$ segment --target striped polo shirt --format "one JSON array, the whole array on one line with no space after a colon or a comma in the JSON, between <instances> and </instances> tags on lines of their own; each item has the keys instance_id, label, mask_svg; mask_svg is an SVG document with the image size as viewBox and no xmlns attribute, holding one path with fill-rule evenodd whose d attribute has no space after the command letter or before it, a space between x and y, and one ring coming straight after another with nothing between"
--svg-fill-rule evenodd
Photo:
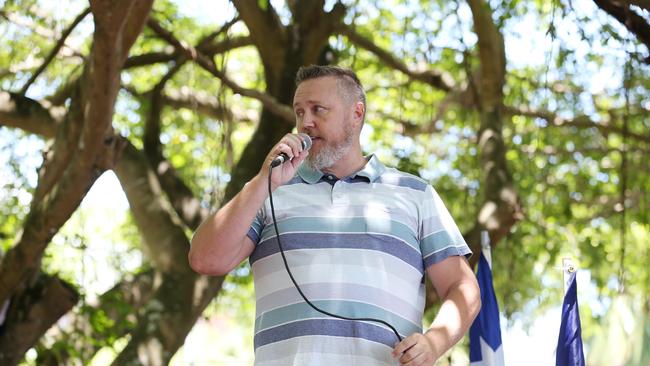
<instances>
[{"instance_id":1,"label":"striped polo shirt","mask_svg":"<svg viewBox=\"0 0 650 366\"><path fill-rule=\"evenodd\" d=\"M341 179L310 169L305 163L299 168L296 176L273 193L275 212L281 240L289 266L297 282L309 300L325 311L347 317L377 318L388 322L404 337L416 332L422 332L422 319L425 302L424 276L427 267L450 256L469 256L471 252L460 232L437 193L427 182L415 176L384 166L373 154L363 169L348 177ZM271 214L268 198L251 225L248 235L256 245L249 259L253 271L256 297L256 315L254 336L255 366L285 365L397 365L390 355L397 338L387 326L374 322L341 320L324 315L311 308L300 296L287 274L280 254Z\"/></svg>"}]
</instances>

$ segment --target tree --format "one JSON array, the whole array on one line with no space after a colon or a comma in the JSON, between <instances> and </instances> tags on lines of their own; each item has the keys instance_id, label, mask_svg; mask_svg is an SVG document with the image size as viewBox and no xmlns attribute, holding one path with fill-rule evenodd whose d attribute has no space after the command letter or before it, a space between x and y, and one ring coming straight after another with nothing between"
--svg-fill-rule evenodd
<instances>
[{"instance_id":1,"label":"tree","mask_svg":"<svg viewBox=\"0 0 650 366\"><path fill-rule=\"evenodd\" d=\"M295 125L291 104L295 88L293 78L300 65L337 63L357 70L368 91L368 152L375 152L390 163L430 178L461 226L472 249L477 253L480 230L490 231L496 267L509 270L495 273L496 288L507 315L514 316L532 302L538 310L555 301L552 294L538 295L556 275L546 273L563 253L578 255L604 297L615 297L618 290L637 295L648 291L650 272L643 264L650 254L645 244L649 235L646 194L650 186L642 155L648 152L647 66L637 45L646 44L647 21L632 14L648 6L643 2L594 2L608 13L590 20L570 3L490 2L410 2L390 8L382 1L343 2L289 1L277 8L268 1L233 0L224 12L233 16L215 24L183 15L175 3L144 1L91 2L91 7L58 19L38 1L8 1L0 14L9 45L0 56L0 134L24 140L33 134L45 142L37 184L31 186L18 161L7 162L9 179L0 205L7 219L0 227L2 247L0 269L0 304L7 305L7 316L0 328L0 362L16 365L28 349L36 346L40 362L87 361L103 346L114 347L117 339L130 336L113 363L167 364L208 304L221 292L224 278L199 276L189 269L186 258L191 233L212 209L231 198L257 172L269 148ZM41 261L52 239L73 214L96 179L107 169L115 171L129 202L132 219L124 227L137 227L145 260L140 271L127 274L93 304L78 303L85 289L53 272ZM508 41L518 37L513 28L531 18L546 21L534 30L550 37L546 63L523 63L508 51ZM41 336L64 315L74 319L75 336L63 330L52 336L62 348L49 347ZM613 68L619 85L596 90L588 79ZM28 210L10 192L25 192L32 199ZM638 306L649 315L650 304L636 297ZM612 276L610 263L616 263L619 272ZM427 306L435 306L436 296L430 296ZM66 24L57 33L57 20ZM581 72L591 66L590 77ZM5 149L17 151L10 142Z\"/></svg>"}]
</instances>

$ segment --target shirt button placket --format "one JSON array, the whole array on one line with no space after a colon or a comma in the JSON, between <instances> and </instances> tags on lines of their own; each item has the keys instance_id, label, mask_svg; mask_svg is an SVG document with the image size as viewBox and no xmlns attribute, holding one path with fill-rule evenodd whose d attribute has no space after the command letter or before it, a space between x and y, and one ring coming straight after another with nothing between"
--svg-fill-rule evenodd
<instances>
[{"instance_id":1,"label":"shirt button placket","mask_svg":"<svg viewBox=\"0 0 650 366\"><path fill-rule=\"evenodd\" d=\"M340 180L336 182L335 183L332 190L332 197L333 203L345 203L344 200L345 200L343 191L344 189L343 182Z\"/></svg>"}]
</instances>

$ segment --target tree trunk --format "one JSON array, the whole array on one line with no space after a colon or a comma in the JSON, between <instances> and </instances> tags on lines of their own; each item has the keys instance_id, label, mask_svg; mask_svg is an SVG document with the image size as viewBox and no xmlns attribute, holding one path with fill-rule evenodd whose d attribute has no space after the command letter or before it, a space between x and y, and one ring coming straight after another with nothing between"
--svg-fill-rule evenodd
<instances>
[{"instance_id":1,"label":"tree trunk","mask_svg":"<svg viewBox=\"0 0 650 366\"><path fill-rule=\"evenodd\" d=\"M264 11L257 6L252 7L250 2L243 0L235 0L234 3L247 26L263 61L268 94L274 97L279 102L291 106L295 89L295 76L300 66L318 63L322 53L327 49L329 36L334 34L346 11L345 7L338 2L329 13L323 11L323 1L298 2L292 10L294 22L286 27L282 26L271 5ZM294 125L280 119L265 107L262 111L259 125L231 175L231 180L226 189L225 201L231 199L260 169L265 157L278 140L293 129ZM271 29L273 34L271 43L269 39Z\"/></svg>"},{"instance_id":2,"label":"tree trunk","mask_svg":"<svg viewBox=\"0 0 650 366\"><path fill-rule=\"evenodd\" d=\"M6 320L0 327L0 365L6 366L17 365L22 359L26 351L33 346L44 333L62 316L66 313L77 303L79 296L76 290L70 285L55 277L39 273L34 283L14 295L8 309Z\"/></svg>"},{"instance_id":3,"label":"tree trunk","mask_svg":"<svg viewBox=\"0 0 650 366\"><path fill-rule=\"evenodd\" d=\"M124 154L116 166L115 171L125 191L138 227L143 236L143 249L151 260L158 273L153 296L138 312L136 325L131 334L131 340L113 364L138 364L157 365L167 364L171 358L183 343L185 337L205 308L218 292L223 281L223 277L212 277L200 276L190 269L187 259L189 248L189 241L185 234L184 225L178 218L163 194L157 178L144 154L129 143L124 150Z\"/></svg>"},{"instance_id":4,"label":"tree trunk","mask_svg":"<svg viewBox=\"0 0 650 366\"><path fill-rule=\"evenodd\" d=\"M488 230L493 248L510 231L512 227L523 215L518 195L507 167L506 150L502 132L504 122L503 103L503 88L505 84L506 66L505 49L503 37L492 19L492 12L485 0L468 0L473 16L475 33L477 34L480 63L480 79L476 89L478 94L477 100L481 123L478 135L478 147L481 166L485 169L483 173L485 197L475 225L465 236L475 254L470 261L473 266L477 264L481 248L480 235L481 230Z\"/></svg>"},{"instance_id":5,"label":"tree trunk","mask_svg":"<svg viewBox=\"0 0 650 366\"><path fill-rule=\"evenodd\" d=\"M13 310L27 298L50 301L48 291L39 297L30 292L30 282L32 278L41 278L38 274L42 256L51 239L77 208L83 198L98 176L113 164L120 147L114 138L111 123L116 98L120 83L120 70L131 46L141 31L153 0L124 1L92 1L91 6L95 23L95 30L91 54L84 68L82 82L75 87L69 111L62 123L58 124L53 150L47 153L39 173L38 184L33 195L31 207L15 245L9 250L0 263L0 305L10 300ZM38 333L29 333L16 346L3 342L7 349L0 347L1 354L13 354L17 351L30 348L24 342L35 342L48 328L31 327L30 330ZM3 329L2 336L21 338L12 332L21 327L28 326L29 316L17 311L10 311L6 324L15 324L14 328ZM43 305L30 303L28 310L35 311L42 309L56 308L45 301ZM40 108L26 109L17 108L19 112L37 112L40 118L47 117ZM67 310L72 306L61 298L61 306ZM46 319L50 326L56 319ZM77 299L68 294L67 299ZM23 97L22 102L29 103L27 99ZM12 98L15 102L21 98Z\"/></svg>"},{"instance_id":6,"label":"tree trunk","mask_svg":"<svg viewBox=\"0 0 650 366\"><path fill-rule=\"evenodd\" d=\"M478 44L480 63L479 84L472 86L476 93L475 100L479 112L480 126L477 142L481 167L483 167L483 184L485 197L474 226L463 235L474 254L469 261L472 267L476 266L481 253L481 231L488 230L493 249L497 246L499 241L509 232L516 222L522 218L522 210L506 161L506 149L502 133L504 115L503 110L503 87L505 83L505 51L503 38L492 18L492 12L485 0L469 0L474 22L474 30L478 38ZM427 310L438 298L432 285L427 280Z\"/></svg>"},{"instance_id":7,"label":"tree trunk","mask_svg":"<svg viewBox=\"0 0 650 366\"><path fill-rule=\"evenodd\" d=\"M154 270L147 270L122 281L99 297L97 304L89 304L80 308L78 312L66 314L66 323L59 326L59 337L55 341L70 344L75 353L74 355L66 350L47 348L38 349L38 357L36 361L37 365L51 365L72 364L73 359L79 359L83 361L91 360L98 350L103 347L112 347L114 341L127 335L134 329L137 318L137 310L144 306L151 298L155 289L154 285L160 282Z\"/></svg>"}]
</instances>

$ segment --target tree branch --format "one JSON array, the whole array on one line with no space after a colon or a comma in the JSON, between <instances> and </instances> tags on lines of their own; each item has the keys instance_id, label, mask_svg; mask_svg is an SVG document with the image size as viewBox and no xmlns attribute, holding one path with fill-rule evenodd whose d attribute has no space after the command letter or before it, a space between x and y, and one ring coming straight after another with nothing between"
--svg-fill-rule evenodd
<instances>
[{"instance_id":1,"label":"tree branch","mask_svg":"<svg viewBox=\"0 0 650 366\"><path fill-rule=\"evenodd\" d=\"M569 149L565 147L559 146L545 145L541 147L535 144L531 145L527 144L519 145L519 151L527 155L528 159L538 155L544 157L548 157L549 155L560 156L571 159L573 158L575 153L580 153L584 155L597 156L602 157L606 155L614 153L619 154L623 152L623 150L619 148L611 148L599 146L576 146L575 148ZM637 152L639 157L645 153L650 152L650 150L638 149L631 149L627 152L631 155Z\"/></svg>"},{"instance_id":2,"label":"tree branch","mask_svg":"<svg viewBox=\"0 0 650 366\"><path fill-rule=\"evenodd\" d=\"M589 128L594 128L596 129L606 136L611 133L623 134L623 129L619 127L607 124L594 122L589 116L584 115L578 116L572 119L563 118L556 113L548 111L540 110L526 106L512 107L514 106L505 106L505 112L511 115L516 115L528 117L540 118L546 120L550 125L559 127L563 126L580 128L584 129ZM638 133L627 131L627 137L634 140L645 143L650 143L650 135L643 135Z\"/></svg>"},{"instance_id":3,"label":"tree branch","mask_svg":"<svg viewBox=\"0 0 650 366\"><path fill-rule=\"evenodd\" d=\"M502 128L504 123L503 102L503 89L506 74L504 44L503 37L494 22L491 8L486 0L468 0L473 17L474 31L478 38L478 46L481 74L478 85L476 105L480 114L480 127L477 138L480 164L483 172L484 199L473 227L463 235L475 254L481 251L481 232L487 229L493 248L523 216L520 200L509 171L506 156L507 148L503 140ZM472 266L476 265L479 255L469 259Z\"/></svg>"},{"instance_id":4,"label":"tree branch","mask_svg":"<svg viewBox=\"0 0 650 366\"><path fill-rule=\"evenodd\" d=\"M375 111L372 113L380 116L382 120L386 120L393 121L398 125L398 129L397 133L401 134L405 136L414 137L418 135L425 134L433 134L441 132L443 130L437 127L436 123L428 123L424 124L411 120L405 119L402 117L394 115L381 111Z\"/></svg>"},{"instance_id":5,"label":"tree branch","mask_svg":"<svg viewBox=\"0 0 650 366\"><path fill-rule=\"evenodd\" d=\"M129 343L113 363L117 365L128 364L166 364L181 345L196 320L221 287L223 277L210 277L200 276L191 270L187 261L178 258L186 258L189 248L189 241L182 225L167 202L156 177L144 154L128 142L123 157L117 165L115 171L126 194L137 225L144 239L143 248L160 272L159 284L151 300L139 309L136 325L132 332Z\"/></svg>"},{"instance_id":6,"label":"tree branch","mask_svg":"<svg viewBox=\"0 0 650 366\"><path fill-rule=\"evenodd\" d=\"M163 51L147 53L139 55L132 56L127 59L124 65L125 69L150 65L153 64L172 61L179 57L177 51L172 50L170 51ZM240 36L226 39L222 41L214 43L210 43L201 47L197 46L197 49L201 50L205 55L210 57L235 49L248 46L252 44L251 38L247 36Z\"/></svg>"},{"instance_id":7,"label":"tree branch","mask_svg":"<svg viewBox=\"0 0 650 366\"><path fill-rule=\"evenodd\" d=\"M171 202L173 209L187 226L194 230L208 216L208 210L202 207L199 200L196 199L192 191L178 175L171 163L163 155L163 148L160 142L161 122L161 115L163 103L162 98L162 91L167 81L171 79L176 72L180 69L180 64L176 64L162 79L154 88L150 94L150 104L145 125L145 130L143 139L145 154L148 160L160 182L161 187Z\"/></svg>"},{"instance_id":8,"label":"tree branch","mask_svg":"<svg viewBox=\"0 0 650 366\"><path fill-rule=\"evenodd\" d=\"M15 93L0 91L0 124L9 127L17 128L49 138L54 137L57 127L62 123L66 109L58 107L46 108L47 103L34 100Z\"/></svg>"},{"instance_id":9,"label":"tree branch","mask_svg":"<svg viewBox=\"0 0 650 366\"><path fill-rule=\"evenodd\" d=\"M179 261L178 258L183 258L187 256L188 247L184 245L188 240L179 225L181 223L171 213L171 208L166 200L155 173L151 169L150 165L146 157L125 138L125 147L122 157L114 169L120 181L128 199L136 222L143 236L143 249L157 269L164 272L184 271L188 269L186 261Z\"/></svg>"},{"instance_id":10,"label":"tree branch","mask_svg":"<svg viewBox=\"0 0 650 366\"><path fill-rule=\"evenodd\" d=\"M196 47L208 56L213 56L217 54L223 53L233 49L243 47L252 44L252 40L248 36L230 37L216 43L212 43L212 39L225 32L233 25L239 21L239 17L236 17L225 24L214 32L206 36L200 41ZM135 67L144 66L157 63L173 61L180 55L172 47L172 50L166 51L154 52L133 56L127 59L124 66L125 69Z\"/></svg>"},{"instance_id":11,"label":"tree branch","mask_svg":"<svg viewBox=\"0 0 650 366\"><path fill-rule=\"evenodd\" d=\"M411 78L441 90L449 92L455 88L455 82L451 76L447 73L432 70L418 71L412 70L399 59L387 51L382 49L376 45L369 39L364 37L351 27L344 24L338 28L338 32L346 36L354 44L371 52L387 65L395 69L400 71Z\"/></svg>"},{"instance_id":12,"label":"tree branch","mask_svg":"<svg viewBox=\"0 0 650 366\"><path fill-rule=\"evenodd\" d=\"M480 63L480 75L478 92L480 96L477 101L483 105L489 110L501 105L503 96L503 87L505 83L506 66L505 49L503 37L497 28L492 18L492 12L487 2L480 0L469 0L468 3L472 11L474 26L474 32L477 34Z\"/></svg>"},{"instance_id":13,"label":"tree branch","mask_svg":"<svg viewBox=\"0 0 650 366\"><path fill-rule=\"evenodd\" d=\"M135 326L135 318L134 314L148 302L159 285L159 275L152 268L124 278L109 290L99 296L97 303L83 305L79 312L68 313L66 322L57 324L58 330L55 334L55 342L64 342L74 345L74 353L50 348L38 349L37 365L71 365L78 361L83 362L89 360L103 347L112 347L114 341L127 335ZM106 319L108 324L102 327L92 326L96 319ZM90 338L94 342L87 342Z\"/></svg>"},{"instance_id":14,"label":"tree branch","mask_svg":"<svg viewBox=\"0 0 650 366\"><path fill-rule=\"evenodd\" d=\"M187 226L195 230L208 215L208 210L201 206L200 200L196 199L192 191L178 175L171 163L163 156L163 148L160 142L161 122L161 116L163 104L162 92L167 82L178 72L189 55L183 55L153 89L150 94L150 102L146 120L143 140L145 153L159 180L162 188L171 202L173 208ZM209 42L214 33L198 43L197 49Z\"/></svg>"},{"instance_id":15,"label":"tree branch","mask_svg":"<svg viewBox=\"0 0 650 366\"><path fill-rule=\"evenodd\" d=\"M38 340L57 320L71 309L78 301L79 295L73 287L56 277L39 273L33 285L19 291L13 298L7 314L7 319L0 329L0 365L17 365L29 348L33 347Z\"/></svg>"},{"instance_id":16,"label":"tree branch","mask_svg":"<svg viewBox=\"0 0 650 366\"><path fill-rule=\"evenodd\" d=\"M37 271L44 251L53 236L77 208L85 194L102 171L114 163L120 148L114 138L111 123L115 101L119 87L119 71L129 50L121 47L130 47L137 35L137 29L141 30L153 0L131 1L106 1L91 1L91 8L94 14L95 26L91 56L84 69L84 75L65 120L58 129L52 156L47 156L39 173L39 182L33 197L30 211L24 221L24 228L15 245L5 254L0 265L0 304L14 295L16 290Z\"/></svg>"},{"instance_id":17,"label":"tree branch","mask_svg":"<svg viewBox=\"0 0 650 366\"><path fill-rule=\"evenodd\" d=\"M136 55L130 57L126 60L123 68L126 69L151 65L154 64L168 62L172 61L178 57L178 54L172 50L166 50L164 51L159 51L147 53Z\"/></svg>"},{"instance_id":18,"label":"tree branch","mask_svg":"<svg viewBox=\"0 0 650 366\"><path fill-rule=\"evenodd\" d=\"M271 65L267 65L267 63L280 63L285 61L286 57L286 40L287 36L285 28L275 10L269 1L266 2L266 9L262 9L256 1L242 0L231 0L249 30L251 38L259 51L266 70L278 70L282 68Z\"/></svg>"},{"instance_id":19,"label":"tree branch","mask_svg":"<svg viewBox=\"0 0 650 366\"><path fill-rule=\"evenodd\" d=\"M204 47L209 46L210 42L214 39L219 35L226 32L235 24L242 19L238 15L232 19L224 24L218 29L210 34L206 36L198 43L197 48L204 50ZM230 40L230 37L226 37L225 41Z\"/></svg>"},{"instance_id":20,"label":"tree branch","mask_svg":"<svg viewBox=\"0 0 650 366\"><path fill-rule=\"evenodd\" d=\"M61 37L49 54L45 59L43 63L34 73L21 89L20 94L25 94L30 86L42 72L43 72L58 53L65 43L67 37L71 34L74 29L90 12L90 8L87 8L79 14L73 21L67 29L62 33Z\"/></svg>"},{"instance_id":21,"label":"tree branch","mask_svg":"<svg viewBox=\"0 0 650 366\"><path fill-rule=\"evenodd\" d=\"M253 44L249 36L227 37L223 40L212 44L212 40L220 34L226 32L229 28L240 20L239 17L236 17L225 24L217 30L202 38L198 43L196 48L207 56L212 57L217 54L223 53L233 49ZM179 52L173 48L168 52L157 52L135 56L132 61L127 60L124 67L141 66L154 63L171 61L180 57ZM188 57L181 57L178 63L182 63L188 60Z\"/></svg>"},{"instance_id":22,"label":"tree branch","mask_svg":"<svg viewBox=\"0 0 650 366\"><path fill-rule=\"evenodd\" d=\"M635 5L642 9L643 9L650 12L650 0L623 0L631 5Z\"/></svg>"},{"instance_id":23,"label":"tree branch","mask_svg":"<svg viewBox=\"0 0 650 366\"><path fill-rule=\"evenodd\" d=\"M250 122L254 120L253 116L242 111L233 111L221 104L217 98L208 93L200 91L192 90L186 87L176 90L168 90L160 95L160 99L163 105L178 109L187 109L199 114L207 116L220 121L228 121L235 120L241 122ZM141 93L129 86L123 86L123 89L136 98L144 99L151 98L151 92Z\"/></svg>"},{"instance_id":24,"label":"tree branch","mask_svg":"<svg viewBox=\"0 0 650 366\"><path fill-rule=\"evenodd\" d=\"M221 71L217 69L213 61L195 48L180 41L153 19L149 19L148 26L155 32L188 58L193 60L199 65L214 76L218 78L235 93L258 100L272 113L281 118L292 126L295 122L295 117L292 108L279 102L273 97L267 94L254 89L243 88L230 79Z\"/></svg>"},{"instance_id":25,"label":"tree branch","mask_svg":"<svg viewBox=\"0 0 650 366\"><path fill-rule=\"evenodd\" d=\"M231 50L248 46L253 45L253 40L248 36L239 36L225 39L219 42L202 45L197 46L197 49L206 55L211 57L217 54L221 54Z\"/></svg>"},{"instance_id":26,"label":"tree branch","mask_svg":"<svg viewBox=\"0 0 650 366\"><path fill-rule=\"evenodd\" d=\"M318 60L321 53L323 45L326 44L329 38L337 29L341 27L347 8L341 2L337 2L330 12L325 12L324 9L325 4L323 0L317 1L298 1L290 3L294 20L294 24L290 25L289 43L289 47L301 49L298 53L302 55L301 63L313 63L308 60ZM293 38L295 34L299 34L297 43Z\"/></svg>"},{"instance_id":27,"label":"tree branch","mask_svg":"<svg viewBox=\"0 0 650 366\"><path fill-rule=\"evenodd\" d=\"M617 20L628 29L631 33L635 34L639 41L645 45L650 52L650 25L645 18L640 15L630 8L630 3L624 1L612 0L593 0L597 6L606 12ZM650 54L645 60L646 63L650 64ZM648 5L646 0L645 4L634 4L639 6Z\"/></svg>"}]
</instances>

